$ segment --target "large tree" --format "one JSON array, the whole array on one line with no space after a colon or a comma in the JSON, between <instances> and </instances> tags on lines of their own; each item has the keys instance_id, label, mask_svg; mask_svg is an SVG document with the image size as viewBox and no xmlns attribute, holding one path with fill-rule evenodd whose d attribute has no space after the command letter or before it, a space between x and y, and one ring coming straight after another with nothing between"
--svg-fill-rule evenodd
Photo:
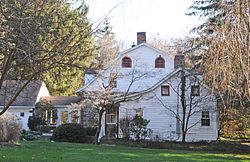
<instances>
[{"instance_id":1,"label":"large tree","mask_svg":"<svg viewBox=\"0 0 250 162\"><path fill-rule=\"evenodd\" d=\"M4 82L7 80L22 80L18 86L20 87L12 96L8 96L10 99L5 102L6 103L0 113L1 116L10 106L24 88L28 85L31 80L38 79L43 79L47 82L50 89L54 89L54 93L58 88L63 91L68 88L75 86L71 78L76 75L80 75L83 69L87 67L90 61L94 56L95 47L93 44L93 34L95 30L91 29L91 25L87 20L86 15L88 10L84 3L77 8L73 8L70 3L63 0L5 0L0 2L0 72L0 90L4 89ZM67 80L62 80L65 75ZM57 86L62 82L62 86ZM64 87L64 84L70 85Z\"/></svg>"},{"instance_id":2,"label":"large tree","mask_svg":"<svg viewBox=\"0 0 250 162\"><path fill-rule=\"evenodd\" d=\"M215 90L218 91L221 97L220 116L222 126L223 128L223 123L228 123L230 119L230 109L235 109L240 115L239 119L248 119L249 121L250 107L249 103L250 101L250 54L250 16L249 12L250 4L250 0L232 0L228 1L222 0L196 0L190 8L190 15L195 15L201 17L206 21L198 27L193 30L199 34L195 42L197 46L195 48L201 56L203 66L205 70L205 79L210 86ZM242 123L242 130L246 130L248 120L244 120Z\"/></svg>"}]
</instances>

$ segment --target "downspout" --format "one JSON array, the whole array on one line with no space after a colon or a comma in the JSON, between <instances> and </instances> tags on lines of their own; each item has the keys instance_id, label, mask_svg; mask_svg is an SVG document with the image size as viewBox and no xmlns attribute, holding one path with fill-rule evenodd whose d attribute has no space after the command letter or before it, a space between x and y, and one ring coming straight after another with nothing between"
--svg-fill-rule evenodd
<instances>
[{"instance_id":1,"label":"downspout","mask_svg":"<svg viewBox=\"0 0 250 162\"><path fill-rule=\"evenodd\" d=\"M180 132L181 134L180 129L180 123L179 108L179 94L178 96L179 92L179 88L178 87L177 101L177 106L176 121L176 131L177 137L176 141L179 140L180 136Z\"/></svg>"}]
</instances>

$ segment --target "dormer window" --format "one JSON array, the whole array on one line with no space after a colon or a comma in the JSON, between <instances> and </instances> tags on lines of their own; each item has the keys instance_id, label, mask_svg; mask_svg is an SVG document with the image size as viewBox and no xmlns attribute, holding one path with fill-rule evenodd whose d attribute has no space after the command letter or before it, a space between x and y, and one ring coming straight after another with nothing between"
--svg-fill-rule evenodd
<instances>
[{"instance_id":1,"label":"dormer window","mask_svg":"<svg viewBox=\"0 0 250 162\"><path fill-rule=\"evenodd\" d=\"M164 58L161 57L161 54L157 59L156 57L155 64L155 68L165 68L165 62Z\"/></svg>"},{"instance_id":2,"label":"dormer window","mask_svg":"<svg viewBox=\"0 0 250 162\"><path fill-rule=\"evenodd\" d=\"M127 68L131 68L132 66L132 60L128 57L124 57L122 60L122 67Z\"/></svg>"}]
</instances>

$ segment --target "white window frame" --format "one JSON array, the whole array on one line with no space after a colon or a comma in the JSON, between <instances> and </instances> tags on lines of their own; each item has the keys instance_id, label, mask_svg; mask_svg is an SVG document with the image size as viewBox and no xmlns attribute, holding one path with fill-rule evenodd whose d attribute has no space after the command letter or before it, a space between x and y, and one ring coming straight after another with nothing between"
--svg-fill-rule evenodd
<instances>
[{"instance_id":1,"label":"white window frame","mask_svg":"<svg viewBox=\"0 0 250 162\"><path fill-rule=\"evenodd\" d=\"M201 115L201 126L204 127L210 127L211 124L210 113L208 110L202 110ZM205 123L202 122L205 121ZM208 126L207 124L208 122Z\"/></svg>"},{"instance_id":2,"label":"white window frame","mask_svg":"<svg viewBox=\"0 0 250 162\"><path fill-rule=\"evenodd\" d=\"M116 124L117 122L117 120L116 109L110 109L107 111L106 118L106 123L109 124Z\"/></svg>"}]
</instances>

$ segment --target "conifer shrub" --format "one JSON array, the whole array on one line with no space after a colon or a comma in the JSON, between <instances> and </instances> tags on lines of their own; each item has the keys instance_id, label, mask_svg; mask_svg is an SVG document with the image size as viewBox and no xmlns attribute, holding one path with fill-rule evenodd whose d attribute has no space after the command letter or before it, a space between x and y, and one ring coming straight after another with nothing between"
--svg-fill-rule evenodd
<instances>
[{"instance_id":1,"label":"conifer shrub","mask_svg":"<svg viewBox=\"0 0 250 162\"><path fill-rule=\"evenodd\" d=\"M137 141L141 141L139 140L144 139L148 136L149 129L147 127L148 123L149 125L150 120L145 119L141 116L140 115L136 115L132 120L130 124L130 131L133 136L134 136Z\"/></svg>"},{"instance_id":2,"label":"conifer shrub","mask_svg":"<svg viewBox=\"0 0 250 162\"><path fill-rule=\"evenodd\" d=\"M41 127L42 122L41 118L38 116L30 116L28 120L28 126L31 131L36 131L40 130L40 125Z\"/></svg>"}]
</instances>

